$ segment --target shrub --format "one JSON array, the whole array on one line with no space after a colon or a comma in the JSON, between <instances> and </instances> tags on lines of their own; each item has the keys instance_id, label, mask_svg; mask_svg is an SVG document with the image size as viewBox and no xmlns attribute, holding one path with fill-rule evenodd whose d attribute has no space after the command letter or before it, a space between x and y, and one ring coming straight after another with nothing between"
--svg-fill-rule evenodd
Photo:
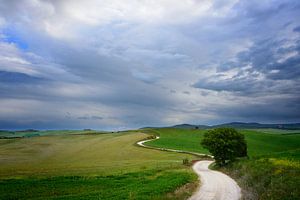
<instances>
[{"instance_id":1,"label":"shrub","mask_svg":"<svg viewBox=\"0 0 300 200\"><path fill-rule=\"evenodd\" d=\"M189 165L189 161L188 158L184 158L183 161L183 165Z\"/></svg>"}]
</instances>

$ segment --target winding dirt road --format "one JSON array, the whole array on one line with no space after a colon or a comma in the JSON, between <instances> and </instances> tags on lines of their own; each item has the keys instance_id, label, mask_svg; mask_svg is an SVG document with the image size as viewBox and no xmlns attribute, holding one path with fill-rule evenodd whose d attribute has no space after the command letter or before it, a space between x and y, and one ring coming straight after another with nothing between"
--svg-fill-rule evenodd
<instances>
[{"instance_id":1,"label":"winding dirt road","mask_svg":"<svg viewBox=\"0 0 300 200\"><path fill-rule=\"evenodd\" d=\"M233 179L226 175L220 172L208 169L209 165L215 161L198 161L198 162L194 164L193 169L198 175L200 177L201 181L201 186L192 197L189 198L189 200L239 200L241 197L241 191L239 187L235 181Z\"/></svg>"},{"instance_id":2,"label":"winding dirt road","mask_svg":"<svg viewBox=\"0 0 300 200\"><path fill-rule=\"evenodd\" d=\"M239 200L241 197L241 189L233 179L226 175L222 173L217 171L211 170L207 167L215 161L203 160L205 161L200 161L196 162L193 166L193 170L196 172L199 177L201 186L188 200ZM159 137L154 138L156 139L151 139L137 142L138 145L143 147L161 150L168 151L184 153L188 153L196 155L206 155L202 154L191 152L177 150L161 148L150 147L145 145L144 143L152 140L159 139Z\"/></svg>"},{"instance_id":3,"label":"winding dirt road","mask_svg":"<svg viewBox=\"0 0 300 200\"><path fill-rule=\"evenodd\" d=\"M205 156L213 158L212 156L205 154L203 154L195 152L186 151L182 150L178 150L165 148L154 147L148 146L143 143L145 143L150 141L159 139L159 138L157 135L155 139L150 139L137 142L137 145L147 148L159 150L164 151L175 152L180 153L184 153L193 155L198 156Z\"/></svg>"}]
</instances>

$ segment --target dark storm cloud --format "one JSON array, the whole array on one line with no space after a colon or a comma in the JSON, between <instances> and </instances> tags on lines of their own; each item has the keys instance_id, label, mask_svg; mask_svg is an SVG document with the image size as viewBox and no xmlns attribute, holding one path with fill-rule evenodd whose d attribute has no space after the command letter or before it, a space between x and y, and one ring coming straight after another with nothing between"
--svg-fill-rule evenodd
<instances>
[{"instance_id":1,"label":"dark storm cloud","mask_svg":"<svg viewBox=\"0 0 300 200\"><path fill-rule=\"evenodd\" d=\"M254 6L252 1L242 1L234 7L239 13L239 21L244 23L242 33L248 35L247 38L252 38L253 43L245 50L236 53L230 61L221 62L221 64L217 64L216 73L202 78L192 86L192 87L221 92L229 92L233 96L242 98L244 102L242 105L226 106L219 107L217 104L215 110L210 112L218 112L220 116L227 116L231 119L245 121L255 121L259 120L272 122L272 120L277 121L284 119L291 121L300 119L299 113L300 109L299 105L300 97L299 93L300 87L300 47L299 45L300 35L298 34L299 24L294 20L299 19L299 2L284 1L277 4L273 2L263 6ZM261 104L252 104L250 99L255 98L253 101L257 101ZM237 36L242 34L236 33ZM264 97L268 97L267 101Z\"/></svg>"},{"instance_id":2,"label":"dark storm cloud","mask_svg":"<svg viewBox=\"0 0 300 200\"><path fill-rule=\"evenodd\" d=\"M284 40L277 42L270 39L264 41L260 41L255 44L247 51L239 53L238 58L238 62L234 65L239 66L251 65L250 71L256 71L265 74L267 78L274 79L280 79L284 80L298 79L300 71L300 50L300 40L292 41ZM290 42L293 44L287 48L283 46Z\"/></svg>"},{"instance_id":3,"label":"dark storm cloud","mask_svg":"<svg viewBox=\"0 0 300 200\"><path fill-rule=\"evenodd\" d=\"M24 84L28 83L35 84L41 82L43 82L45 79L28 75L23 73L14 72L0 71L0 82L8 84L10 83L17 84Z\"/></svg>"},{"instance_id":4,"label":"dark storm cloud","mask_svg":"<svg viewBox=\"0 0 300 200\"><path fill-rule=\"evenodd\" d=\"M279 99L273 98L265 100L265 102L259 102L255 99L251 102L245 103L244 106L237 106L219 107L215 109L219 112L221 116L227 116L234 121L263 121L269 123L276 123L276 122L280 123L284 117L288 123L289 120L291 122L295 120L300 118L299 112L295 112L295 110L299 110L300 108L299 98L293 97L287 97L285 98L281 98Z\"/></svg>"},{"instance_id":5,"label":"dark storm cloud","mask_svg":"<svg viewBox=\"0 0 300 200\"><path fill-rule=\"evenodd\" d=\"M203 79L193 85L194 87L207 89L211 90L222 91L238 92L244 95L250 95L260 93L268 94L270 92L280 94L296 93L297 89L299 89L300 65L300 61L299 40L293 41L286 41L284 40L279 42L269 39L260 41L251 46L247 51L240 52L236 56L237 61L224 63L217 68L219 73L209 78ZM229 78L222 78L229 70L237 70L236 74ZM284 47L287 42L292 42L292 45L288 47Z\"/></svg>"},{"instance_id":6,"label":"dark storm cloud","mask_svg":"<svg viewBox=\"0 0 300 200\"><path fill-rule=\"evenodd\" d=\"M293 31L298 32L300 32L300 26L296 27L293 29Z\"/></svg>"},{"instance_id":7,"label":"dark storm cloud","mask_svg":"<svg viewBox=\"0 0 300 200\"><path fill-rule=\"evenodd\" d=\"M299 1L249 1L245 0L235 1L172 1L167 0L163 3L152 4L147 1L138 1L134 3L126 0L117 2L92 0L87 3L68 1L0 1L0 128L117 128L166 125L181 123L212 123L232 120L255 121L299 121L299 85L300 67Z\"/></svg>"}]
</instances>

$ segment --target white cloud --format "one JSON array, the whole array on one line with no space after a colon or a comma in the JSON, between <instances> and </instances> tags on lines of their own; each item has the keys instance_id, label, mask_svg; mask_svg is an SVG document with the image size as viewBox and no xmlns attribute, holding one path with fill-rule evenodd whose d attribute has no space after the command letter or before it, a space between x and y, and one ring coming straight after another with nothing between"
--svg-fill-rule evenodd
<instances>
[{"instance_id":1,"label":"white cloud","mask_svg":"<svg viewBox=\"0 0 300 200\"><path fill-rule=\"evenodd\" d=\"M51 79L59 79L63 78L65 81L72 80L78 80L80 78L70 73L66 67L52 62L35 54L31 52L28 52L21 50L13 43L1 42L0 40L0 71L14 72L26 74L32 76L41 77Z\"/></svg>"},{"instance_id":2,"label":"white cloud","mask_svg":"<svg viewBox=\"0 0 300 200\"><path fill-rule=\"evenodd\" d=\"M125 24L150 24L154 25L169 24L181 24L202 20L208 17L224 17L229 11L236 1L226 1L200 0L162 0L158 1L152 0L98 0L80 1L76 0L50 1L28 0L30 1L15 2L13 0L11 4L7 4L8 9L12 8L9 12L8 16L15 16L7 20L16 20L30 26L35 29L44 31L53 37L62 39L71 40L79 36L89 28L105 26L112 23ZM22 13L21 17L18 13Z\"/></svg>"},{"instance_id":3,"label":"white cloud","mask_svg":"<svg viewBox=\"0 0 300 200\"><path fill-rule=\"evenodd\" d=\"M88 2L76 1L64 1L62 6L64 11L64 15L70 18L83 23L94 26L109 23L113 21L127 21L131 22L154 23L180 23L198 16L202 16L207 14L213 3L211 0L181 0L177 1L171 0L164 0L158 1L150 0L122 0L124 1L116 0L107 0L97 1L93 0Z\"/></svg>"},{"instance_id":4,"label":"white cloud","mask_svg":"<svg viewBox=\"0 0 300 200\"><path fill-rule=\"evenodd\" d=\"M30 62L23 58L22 54L16 46L12 43L10 43L0 42L0 70L23 73L30 75L34 75L38 73L31 65L30 67Z\"/></svg>"}]
</instances>

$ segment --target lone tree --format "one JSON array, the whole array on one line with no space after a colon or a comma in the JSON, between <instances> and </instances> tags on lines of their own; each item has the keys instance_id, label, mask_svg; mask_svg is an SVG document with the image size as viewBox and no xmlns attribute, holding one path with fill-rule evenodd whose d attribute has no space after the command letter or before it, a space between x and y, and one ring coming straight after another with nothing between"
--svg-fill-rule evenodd
<instances>
[{"instance_id":1,"label":"lone tree","mask_svg":"<svg viewBox=\"0 0 300 200\"><path fill-rule=\"evenodd\" d=\"M214 156L217 165L225 165L225 164L227 160L232 161L237 157L242 157L247 156L247 144L245 140L244 135L232 128L218 128L216 129L210 130L205 133L204 136L203 140L201 141L201 145L205 148L209 150L209 152Z\"/></svg>"}]
</instances>

